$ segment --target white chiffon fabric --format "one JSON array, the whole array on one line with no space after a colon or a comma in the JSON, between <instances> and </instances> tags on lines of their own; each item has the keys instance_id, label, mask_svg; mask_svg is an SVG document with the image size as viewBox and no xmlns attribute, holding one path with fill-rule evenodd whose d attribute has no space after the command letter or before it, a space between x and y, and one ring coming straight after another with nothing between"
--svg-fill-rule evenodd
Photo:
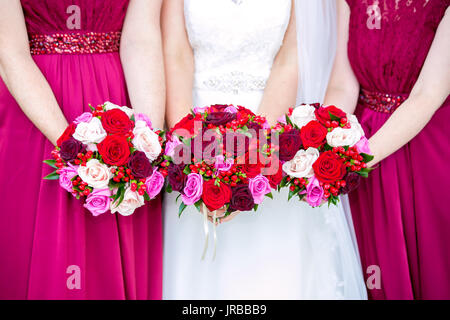
<instances>
[{"instance_id":1,"label":"white chiffon fabric","mask_svg":"<svg viewBox=\"0 0 450 320\"><path fill-rule=\"evenodd\" d=\"M205 237L203 229L202 216L193 208L187 208L179 219L175 193L165 195L163 207L164 217L164 254L163 299L367 299L366 293L348 206L340 205L329 209L325 207L313 209L304 203L294 200L287 202L287 190L280 193L274 192L274 200L266 199L257 212L243 212L231 221L217 227L218 242L216 259L212 260L213 240L210 236L209 253L203 262L201 256ZM194 105L199 106L215 104L233 104L246 106L256 112L262 98L263 93L273 62L280 47L289 22L291 11L291 0L185 0L185 14L186 26L195 59L194 91ZM307 0L296 3L297 19L309 14L301 11L301 2L316 2ZM316 87L323 91L327 80L323 79ZM310 69L322 67L321 61L315 61Z\"/></svg>"}]
</instances>

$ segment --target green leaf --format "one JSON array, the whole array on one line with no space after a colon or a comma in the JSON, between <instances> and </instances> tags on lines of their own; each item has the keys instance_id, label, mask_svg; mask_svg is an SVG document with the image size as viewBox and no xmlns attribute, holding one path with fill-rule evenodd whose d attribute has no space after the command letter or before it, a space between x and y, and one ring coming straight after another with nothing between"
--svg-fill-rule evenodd
<instances>
[{"instance_id":1,"label":"green leaf","mask_svg":"<svg viewBox=\"0 0 450 320\"><path fill-rule=\"evenodd\" d=\"M44 163L56 169L57 169L56 164L55 166L56 160L44 160L43 163Z\"/></svg>"},{"instance_id":2,"label":"green leaf","mask_svg":"<svg viewBox=\"0 0 450 320\"><path fill-rule=\"evenodd\" d=\"M256 204L255 205L253 209L255 212L256 212L259 206L260 205Z\"/></svg>"},{"instance_id":3,"label":"green leaf","mask_svg":"<svg viewBox=\"0 0 450 320\"><path fill-rule=\"evenodd\" d=\"M181 215L186 208L188 206L182 202L180 205L179 210L178 216L181 217Z\"/></svg>"},{"instance_id":4,"label":"green leaf","mask_svg":"<svg viewBox=\"0 0 450 320\"><path fill-rule=\"evenodd\" d=\"M331 121L335 121L340 122L340 118L334 115L330 112L328 112L330 117Z\"/></svg>"},{"instance_id":5,"label":"green leaf","mask_svg":"<svg viewBox=\"0 0 450 320\"><path fill-rule=\"evenodd\" d=\"M89 103L88 105L91 110L91 111L95 111L95 108Z\"/></svg>"},{"instance_id":6,"label":"green leaf","mask_svg":"<svg viewBox=\"0 0 450 320\"><path fill-rule=\"evenodd\" d=\"M202 200L198 200L200 201L197 201L194 205L197 209L200 213L201 212L201 208Z\"/></svg>"},{"instance_id":7,"label":"green leaf","mask_svg":"<svg viewBox=\"0 0 450 320\"><path fill-rule=\"evenodd\" d=\"M59 174L55 171L42 178L45 180L58 180L59 178Z\"/></svg>"},{"instance_id":8,"label":"green leaf","mask_svg":"<svg viewBox=\"0 0 450 320\"><path fill-rule=\"evenodd\" d=\"M286 120L286 123L292 126L294 126L291 120L288 115L285 116Z\"/></svg>"},{"instance_id":9,"label":"green leaf","mask_svg":"<svg viewBox=\"0 0 450 320\"><path fill-rule=\"evenodd\" d=\"M144 200L147 201L151 201L151 199L147 192L145 192L144 195Z\"/></svg>"},{"instance_id":10,"label":"green leaf","mask_svg":"<svg viewBox=\"0 0 450 320\"><path fill-rule=\"evenodd\" d=\"M172 193L173 190L171 185L169 184L167 184L166 189L167 194L168 193Z\"/></svg>"},{"instance_id":11,"label":"green leaf","mask_svg":"<svg viewBox=\"0 0 450 320\"><path fill-rule=\"evenodd\" d=\"M130 118L131 121L135 122L135 116L133 113L132 116Z\"/></svg>"},{"instance_id":12,"label":"green leaf","mask_svg":"<svg viewBox=\"0 0 450 320\"><path fill-rule=\"evenodd\" d=\"M375 156L364 153L359 154L363 157L363 161L367 163L373 160L375 158L373 157Z\"/></svg>"},{"instance_id":13,"label":"green leaf","mask_svg":"<svg viewBox=\"0 0 450 320\"><path fill-rule=\"evenodd\" d=\"M125 187L126 186L122 185L119 187L114 199L115 199L114 203L116 207L120 205L123 201L125 194Z\"/></svg>"},{"instance_id":14,"label":"green leaf","mask_svg":"<svg viewBox=\"0 0 450 320\"><path fill-rule=\"evenodd\" d=\"M191 169L190 171L189 166L185 166L185 169L184 167L183 173L187 175L191 173Z\"/></svg>"},{"instance_id":15,"label":"green leaf","mask_svg":"<svg viewBox=\"0 0 450 320\"><path fill-rule=\"evenodd\" d=\"M273 195L271 192L265 195L265 196L271 199L273 199Z\"/></svg>"}]
</instances>

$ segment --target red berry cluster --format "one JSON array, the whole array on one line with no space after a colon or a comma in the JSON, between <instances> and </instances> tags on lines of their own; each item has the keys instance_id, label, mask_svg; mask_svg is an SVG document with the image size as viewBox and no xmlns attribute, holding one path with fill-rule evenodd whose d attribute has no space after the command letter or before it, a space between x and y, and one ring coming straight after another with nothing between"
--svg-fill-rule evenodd
<instances>
[{"instance_id":1,"label":"red berry cluster","mask_svg":"<svg viewBox=\"0 0 450 320\"><path fill-rule=\"evenodd\" d=\"M93 153L92 151L88 151L84 154L82 153L78 153L77 157L78 158L74 160L74 163L77 165L86 166L87 161L88 161L93 157Z\"/></svg>"},{"instance_id":2,"label":"red berry cluster","mask_svg":"<svg viewBox=\"0 0 450 320\"><path fill-rule=\"evenodd\" d=\"M143 196L145 193L147 189L145 183L145 179L140 179L140 180L136 182L132 182L130 185L130 187L131 191L135 192L137 191L139 195Z\"/></svg>"},{"instance_id":3,"label":"red berry cluster","mask_svg":"<svg viewBox=\"0 0 450 320\"><path fill-rule=\"evenodd\" d=\"M92 113L94 117L101 117L103 115L104 111L103 105L100 105L96 106Z\"/></svg>"},{"instance_id":4,"label":"red berry cluster","mask_svg":"<svg viewBox=\"0 0 450 320\"><path fill-rule=\"evenodd\" d=\"M169 176L168 175L168 170L167 168L169 167L170 163L168 160L163 160L160 165L159 170L160 173L165 177Z\"/></svg>"},{"instance_id":5,"label":"red berry cluster","mask_svg":"<svg viewBox=\"0 0 450 320\"><path fill-rule=\"evenodd\" d=\"M218 176L219 179L226 184L228 184L232 187L236 187L238 183L248 184L248 180L245 174L243 173L235 167L233 167L228 171L224 172L220 172Z\"/></svg>"},{"instance_id":6,"label":"red berry cluster","mask_svg":"<svg viewBox=\"0 0 450 320\"><path fill-rule=\"evenodd\" d=\"M123 166L119 166L121 167L113 168L111 169L111 173L114 175L113 180L113 181L118 183L121 182L129 182L135 179L135 177L131 174L131 170L130 169ZM143 179L145 183L145 181L143 178L142 181Z\"/></svg>"},{"instance_id":7,"label":"red berry cluster","mask_svg":"<svg viewBox=\"0 0 450 320\"><path fill-rule=\"evenodd\" d=\"M287 178L286 178L289 183L290 181L290 191L295 192L300 191L304 189L308 183L308 181L304 178L292 178L288 176Z\"/></svg>"},{"instance_id":8,"label":"red berry cluster","mask_svg":"<svg viewBox=\"0 0 450 320\"><path fill-rule=\"evenodd\" d=\"M333 152L337 154L342 158L343 158L345 162L345 166L350 170L354 172L358 172L362 170L363 169L367 168L367 164L362 160L364 160L363 156L359 153L356 147L351 147L347 150L343 147L334 147Z\"/></svg>"},{"instance_id":9,"label":"red berry cluster","mask_svg":"<svg viewBox=\"0 0 450 320\"><path fill-rule=\"evenodd\" d=\"M347 118L343 117L345 118L341 118L340 121L332 120L334 121L326 121L325 123L325 127L328 128L328 131L332 131L335 128L339 127L346 128L346 129L351 128L351 126Z\"/></svg>"},{"instance_id":10,"label":"red berry cluster","mask_svg":"<svg viewBox=\"0 0 450 320\"><path fill-rule=\"evenodd\" d=\"M78 195L81 196L87 196L92 192L93 188L89 187L87 183L85 183L78 175L73 181L72 183L73 187L73 192Z\"/></svg>"},{"instance_id":11,"label":"red berry cluster","mask_svg":"<svg viewBox=\"0 0 450 320\"><path fill-rule=\"evenodd\" d=\"M54 149L51 153L52 156L55 160L55 166L59 169L63 168L64 166L64 161L60 156L59 151L56 149Z\"/></svg>"}]
</instances>

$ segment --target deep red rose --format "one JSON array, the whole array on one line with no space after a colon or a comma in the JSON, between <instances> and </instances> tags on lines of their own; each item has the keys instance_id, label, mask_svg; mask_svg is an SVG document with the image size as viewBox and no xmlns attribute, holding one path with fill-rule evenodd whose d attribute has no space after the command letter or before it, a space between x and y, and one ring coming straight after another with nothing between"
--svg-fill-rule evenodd
<instances>
[{"instance_id":1,"label":"deep red rose","mask_svg":"<svg viewBox=\"0 0 450 320\"><path fill-rule=\"evenodd\" d=\"M221 112L229 106L227 105L223 105L218 104L214 105L211 105L210 108L210 112Z\"/></svg>"},{"instance_id":2,"label":"deep red rose","mask_svg":"<svg viewBox=\"0 0 450 320\"><path fill-rule=\"evenodd\" d=\"M70 138L71 138L75 131L76 127L76 126L72 121L62 134L57 141L57 146L60 147L62 143Z\"/></svg>"},{"instance_id":3,"label":"deep red rose","mask_svg":"<svg viewBox=\"0 0 450 320\"><path fill-rule=\"evenodd\" d=\"M236 115L235 113L225 112L213 112L209 114L208 114L206 118L205 123L207 125L211 124L215 126L222 126L236 119Z\"/></svg>"},{"instance_id":4,"label":"deep red rose","mask_svg":"<svg viewBox=\"0 0 450 320\"><path fill-rule=\"evenodd\" d=\"M63 160L68 161L74 160L76 159L78 154L84 152L86 148L81 142L77 140L72 137L70 137L70 138L61 143L60 151L60 155Z\"/></svg>"},{"instance_id":5,"label":"deep red rose","mask_svg":"<svg viewBox=\"0 0 450 320\"><path fill-rule=\"evenodd\" d=\"M300 130L296 129L289 130L291 131L286 131L279 136L279 159L282 161L289 161L294 158L296 154L300 149L302 145L302 142L300 134Z\"/></svg>"},{"instance_id":6,"label":"deep red rose","mask_svg":"<svg viewBox=\"0 0 450 320\"><path fill-rule=\"evenodd\" d=\"M360 183L361 177L360 175L354 172L349 172L345 177L344 179L346 183L345 188L344 186L341 190L342 194L347 194L353 191L358 187Z\"/></svg>"},{"instance_id":7,"label":"deep red rose","mask_svg":"<svg viewBox=\"0 0 450 320\"><path fill-rule=\"evenodd\" d=\"M183 173L184 165L169 164L171 165L168 168L168 182L174 192L175 191L182 192L183 189L185 185L186 178L186 174Z\"/></svg>"},{"instance_id":8,"label":"deep red rose","mask_svg":"<svg viewBox=\"0 0 450 320\"><path fill-rule=\"evenodd\" d=\"M131 171L132 175L136 178L141 179L149 177L152 174L153 170L152 166L149 160L146 156L144 152L136 151L130 156L130 157L128 161L128 166Z\"/></svg>"},{"instance_id":9,"label":"deep red rose","mask_svg":"<svg viewBox=\"0 0 450 320\"><path fill-rule=\"evenodd\" d=\"M255 205L253 196L248 186L249 185L239 185L233 188L232 189L232 195L229 209L232 211L249 211L253 209L254 205Z\"/></svg>"},{"instance_id":10,"label":"deep red rose","mask_svg":"<svg viewBox=\"0 0 450 320\"><path fill-rule=\"evenodd\" d=\"M333 121L332 116L340 119L346 117L346 113L340 109L335 106L330 106L324 107L320 107L314 111L317 119L321 124L325 124L328 121Z\"/></svg>"},{"instance_id":11,"label":"deep red rose","mask_svg":"<svg viewBox=\"0 0 450 320\"><path fill-rule=\"evenodd\" d=\"M129 118L126 113L119 109L112 109L103 113L101 119L102 125L106 132L110 134L121 134L123 135L128 133L133 128L134 124Z\"/></svg>"},{"instance_id":12,"label":"deep red rose","mask_svg":"<svg viewBox=\"0 0 450 320\"><path fill-rule=\"evenodd\" d=\"M301 128L301 137L304 149L306 149L310 147L317 148L323 145L325 141L328 131L324 126L317 121L311 121L305 126Z\"/></svg>"},{"instance_id":13,"label":"deep red rose","mask_svg":"<svg viewBox=\"0 0 450 320\"><path fill-rule=\"evenodd\" d=\"M334 153L330 151L325 151L327 152L322 153L313 165L314 173L318 180L324 183L334 183L338 180L342 180L346 173L346 168L344 164L344 160Z\"/></svg>"},{"instance_id":14,"label":"deep red rose","mask_svg":"<svg viewBox=\"0 0 450 320\"><path fill-rule=\"evenodd\" d=\"M191 153L194 158L198 161L205 160L209 161L213 159L216 155L217 151L219 147L219 140L213 134L212 136L210 131L206 131L201 133L195 137L191 140Z\"/></svg>"},{"instance_id":15,"label":"deep red rose","mask_svg":"<svg viewBox=\"0 0 450 320\"><path fill-rule=\"evenodd\" d=\"M127 140L125 137L117 135L112 135L106 137L102 142L97 145L98 149L103 161L107 164L111 165L120 166L124 165L127 163L130 156L130 148Z\"/></svg>"},{"instance_id":16,"label":"deep red rose","mask_svg":"<svg viewBox=\"0 0 450 320\"><path fill-rule=\"evenodd\" d=\"M229 186L219 181L219 185L216 185L214 179L209 180L203 183L203 190L202 199L205 204L210 211L214 211L219 209L229 202L230 202L232 194L231 189Z\"/></svg>"}]
</instances>

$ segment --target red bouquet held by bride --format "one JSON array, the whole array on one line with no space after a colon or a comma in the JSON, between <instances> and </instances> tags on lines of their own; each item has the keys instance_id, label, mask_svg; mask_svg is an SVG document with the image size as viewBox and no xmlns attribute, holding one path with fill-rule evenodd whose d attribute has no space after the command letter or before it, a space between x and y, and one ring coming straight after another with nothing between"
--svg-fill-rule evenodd
<instances>
[{"instance_id":1,"label":"red bouquet held by bride","mask_svg":"<svg viewBox=\"0 0 450 320\"><path fill-rule=\"evenodd\" d=\"M134 211L159 194L164 184L164 176L157 167L162 160L162 152L164 141L163 132L153 130L150 119L145 114L135 113L132 109L107 102L94 108L90 105L91 111L82 114L73 121L58 140L56 148L51 152L54 159L43 161L57 170L43 178L49 180L59 180L60 186L69 192L78 199L82 198L85 206L95 217L108 211L126 216L131 215Z\"/></svg>"},{"instance_id":2,"label":"red bouquet held by bride","mask_svg":"<svg viewBox=\"0 0 450 320\"><path fill-rule=\"evenodd\" d=\"M168 132L162 165L168 177L167 192L179 192L181 200L179 211L180 216L187 206L193 205L206 216L206 211L215 220L227 216L236 211L245 211L256 210L259 204L263 202L264 197L272 197L272 189L276 188L282 178L281 170L270 172L270 160L276 148L267 141L271 130L265 118L256 115L250 110L240 106L226 105L214 105L202 108L195 108ZM220 209L221 213L216 212Z\"/></svg>"},{"instance_id":3,"label":"red bouquet held by bride","mask_svg":"<svg viewBox=\"0 0 450 320\"><path fill-rule=\"evenodd\" d=\"M302 105L290 110L288 114L272 129L279 135L280 151L279 158L283 163L282 167L285 175L279 188L289 187L289 200L296 195L299 199L304 200L313 207L318 207L324 203L337 204L339 200L339 195L348 193L355 189L359 184L361 177L367 177L371 169L367 165L373 158L370 152L364 132L356 117L343 111L335 106L322 106L318 104L312 105Z\"/></svg>"}]
</instances>

